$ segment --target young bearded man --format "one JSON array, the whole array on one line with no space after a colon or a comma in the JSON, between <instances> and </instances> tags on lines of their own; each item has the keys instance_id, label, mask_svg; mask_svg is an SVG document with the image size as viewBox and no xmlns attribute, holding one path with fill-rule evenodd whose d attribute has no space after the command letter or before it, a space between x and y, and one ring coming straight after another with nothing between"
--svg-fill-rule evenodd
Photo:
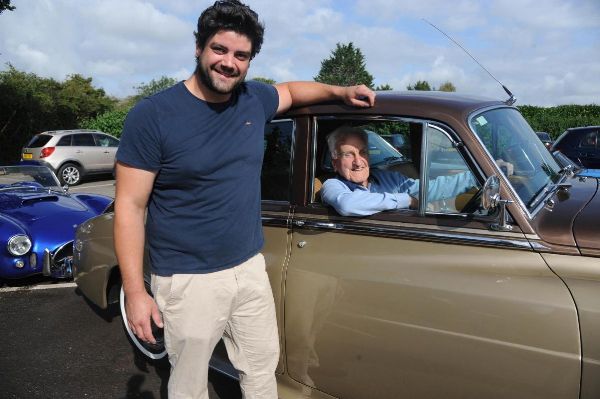
<instances>
[{"instance_id":1,"label":"young bearded man","mask_svg":"<svg viewBox=\"0 0 600 399\"><path fill-rule=\"evenodd\" d=\"M365 86L341 87L311 82L294 82L271 85L245 80L252 58L261 50L264 29L255 12L238 1L218 1L200 15L196 35L196 70L189 79L139 102L127 116L117 156L117 178L115 208L115 246L125 292L129 326L139 339L154 343L150 319L165 330L165 343L171 365L169 398L208 398L207 387L208 361L217 342L223 337L232 363L239 372L241 389L245 398L277 398L275 371L279 355L278 337L273 298L261 253L263 238L260 214L260 180L265 123L291 107L332 100L341 100L350 105L368 107L374 104L375 94ZM154 299L146 293L143 277L144 242L149 251Z\"/></svg>"}]
</instances>

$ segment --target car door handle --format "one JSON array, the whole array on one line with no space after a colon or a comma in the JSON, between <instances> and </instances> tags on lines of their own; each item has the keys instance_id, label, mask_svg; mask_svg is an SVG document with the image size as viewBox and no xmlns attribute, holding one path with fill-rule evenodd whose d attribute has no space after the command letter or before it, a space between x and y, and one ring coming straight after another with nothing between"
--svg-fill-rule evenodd
<instances>
[{"instance_id":1,"label":"car door handle","mask_svg":"<svg viewBox=\"0 0 600 399\"><path fill-rule=\"evenodd\" d=\"M304 248L306 246L307 242L303 240L302 240L298 242L297 246L300 248Z\"/></svg>"}]
</instances>

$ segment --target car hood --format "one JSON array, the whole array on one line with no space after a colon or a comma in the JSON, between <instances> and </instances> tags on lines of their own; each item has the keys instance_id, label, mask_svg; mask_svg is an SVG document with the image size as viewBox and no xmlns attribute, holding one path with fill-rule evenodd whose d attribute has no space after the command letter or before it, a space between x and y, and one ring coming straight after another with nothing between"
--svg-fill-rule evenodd
<instances>
[{"instance_id":1,"label":"car hood","mask_svg":"<svg viewBox=\"0 0 600 399\"><path fill-rule=\"evenodd\" d=\"M537 226L538 236L547 243L555 245L576 247L584 253L584 248L588 250L600 250L600 200L598 192L599 179L575 176L566 181L571 187L557 191L551 198L553 205L545 205L535 217Z\"/></svg>"},{"instance_id":2,"label":"car hood","mask_svg":"<svg viewBox=\"0 0 600 399\"><path fill-rule=\"evenodd\" d=\"M9 217L20 222L25 225L29 225L38 221L59 220L67 215L81 213L81 217L85 217L89 212L87 207L78 201L67 196L57 193L50 193L41 190L36 192L0 192L0 212Z\"/></svg>"}]
</instances>

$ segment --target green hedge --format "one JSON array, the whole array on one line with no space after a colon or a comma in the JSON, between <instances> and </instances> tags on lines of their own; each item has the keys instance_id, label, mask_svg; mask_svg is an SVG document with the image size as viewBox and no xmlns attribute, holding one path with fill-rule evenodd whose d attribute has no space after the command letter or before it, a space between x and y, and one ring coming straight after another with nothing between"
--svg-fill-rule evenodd
<instances>
[{"instance_id":1,"label":"green hedge","mask_svg":"<svg viewBox=\"0 0 600 399\"><path fill-rule=\"evenodd\" d=\"M517 107L533 129L535 131L544 131L549 133L554 140L568 128L595 125L600 125L600 105L590 104L592 105L563 105L549 108L527 105Z\"/></svg>"},{"instance_id":2,"label":"green hedge","mask_svg":"<svg viewBox=\"0 0 600 399\"><path fill-rule=\"evenodd\" d=\"M120 137L122 132L124 121L129 109L124 109L120 110L115 110L104 113L93 119L84 120L80 125L80 127L86 129L94 129L102 131L116 137Z\"/></svg>"}]
</instances>

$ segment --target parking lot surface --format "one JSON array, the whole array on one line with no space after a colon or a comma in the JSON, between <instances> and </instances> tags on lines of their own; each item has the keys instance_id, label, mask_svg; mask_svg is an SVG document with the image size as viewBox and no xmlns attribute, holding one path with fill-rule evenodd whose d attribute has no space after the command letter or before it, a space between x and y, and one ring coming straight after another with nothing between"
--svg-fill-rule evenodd
<instances>
[{"instance_id":1,"label":"parking lot surface","mask_svg":"<svg viewBox=\"0 0 600 399\"><path fill-rule=\"evenodd\" d=\"M157 362L148 360L135 351L124 334L120 315L115 308L104 311L87 302L77 291L73 283L60 283L31 279L34 284L22 286L15 282L0 284L0 314L2 318L0 325L1 346L0 351L0 397L13 399L46 398L76 399L87 398L127 398L162 399L167 398L167 386L169 374L169 365L166 359ZM238 383L212 371L209 377L209 395L211 399L232 399L241 397Z\"/></svg>"}]
</instances>

